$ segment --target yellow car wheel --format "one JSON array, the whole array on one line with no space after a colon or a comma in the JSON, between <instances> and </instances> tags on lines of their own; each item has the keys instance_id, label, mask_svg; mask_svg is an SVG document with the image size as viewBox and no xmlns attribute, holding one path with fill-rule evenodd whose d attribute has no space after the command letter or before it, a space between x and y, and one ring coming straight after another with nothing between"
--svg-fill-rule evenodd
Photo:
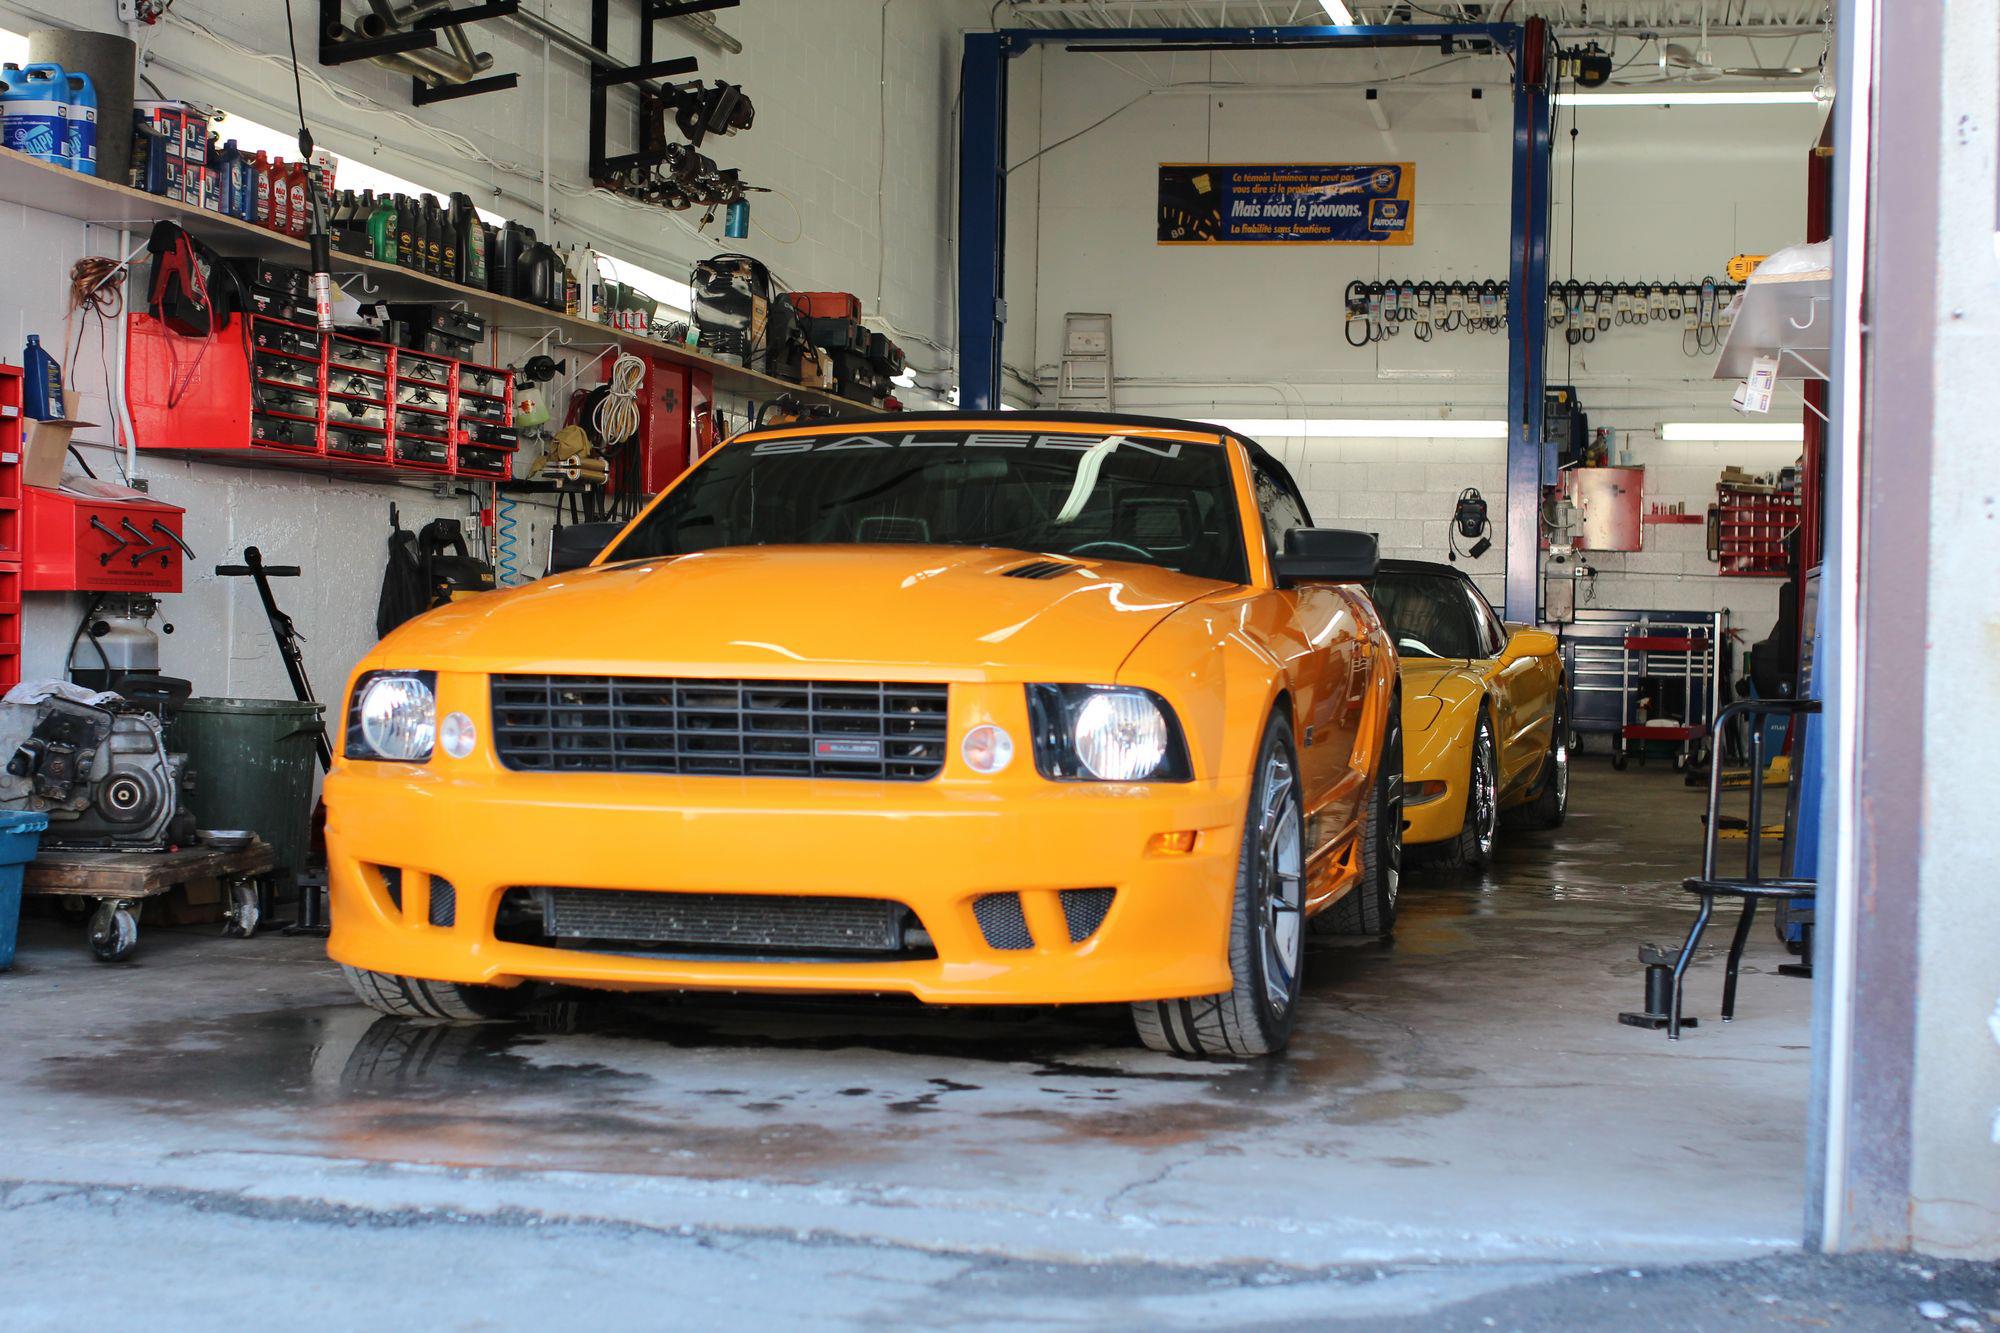
<instances>
[{"instance_id":1,"label":"yellow car wheel","mask_svg":"<svg viewBox=\"0 0 2000 1333\"><path fill-rule=\"evenodd\" d=\"M1480 872L1490 863L1497 838L1499 790L1497 753L1490 720L1482 707L1474 738L1468 773L1468 784L1463 821L1457 836L1432 846L1431 861L1437 868L1450 872Z\"/></svg>"},{"instance_id":2,"label":"yellow car wheel","mask_svg":"<svg viewBox=\"0 0 2000 1333\"><path fill-rule=\"evenodd\" d=\"M510 989L426 980L371 971L342 964L342 970L351 988L362 1002L378 1012L394 1017L422 1018L471 1023L508 1017L518 1012L530 996L530 987L523 985Z\"/></svg>"},{"instance_id":3,"label":"yellow car wheel","mask_svg":"<svg viewBox=\"0 0 2000 1333\"><path fill-rule=\"evenodd\" d=\"M1250 1059L1276 1053L1286 1046L1296 1016L1304 953L1304 818L1297 763L1288 719L1273 714L1260 749L1241 845L1229 950L1232 984L1227 992L1187 999L1137 1002L1132 1007L1135 1029L1148 1048L1187 1057Z\"/></svg>"}]
</instances>

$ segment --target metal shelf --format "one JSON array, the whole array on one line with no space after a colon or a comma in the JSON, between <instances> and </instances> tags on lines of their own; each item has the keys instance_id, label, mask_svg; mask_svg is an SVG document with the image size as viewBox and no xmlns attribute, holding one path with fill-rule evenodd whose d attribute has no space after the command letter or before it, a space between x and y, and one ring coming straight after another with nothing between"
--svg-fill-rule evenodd
<instances>
[{"instance_id":1,"label":"metal shelf","mask_svg":"<svg viewBox=\"0 0 2000 1333\"><path fill-rule=\"evenodd\" d=\"M716 390L763 402L788 393L804 401L857 412L874 411L873 406L732 365L671 343L616 330L611 326L411 271L397 265L338 252L332 261L336 276L358 274L383 290L375 298L408 302L449 301L476 313L496 330L535 335L555 328L567 341L618 345L712 374ZM306 243L239 220L58 167L0 148L0 200L96 225L148 228L160 219L175 222L192 235L226 253L304 264L310 258Z\"/></svg>"},{"instance_id":2,"label":"metal shelf","mask_svg":"<svg viewBox=\"0 0 2000 1333\"><path fill-rule=\"evenodd\" d=\"M1749 376L1753 359L1766 355L1779 360L1779 379L1825 380L1832 334L1830 269L1812 272L1764 277L1752 274L1745 286L1733 321L1726 335L1713 377L1719 380L1742 380Z\"/></svg>"}]
</instances>

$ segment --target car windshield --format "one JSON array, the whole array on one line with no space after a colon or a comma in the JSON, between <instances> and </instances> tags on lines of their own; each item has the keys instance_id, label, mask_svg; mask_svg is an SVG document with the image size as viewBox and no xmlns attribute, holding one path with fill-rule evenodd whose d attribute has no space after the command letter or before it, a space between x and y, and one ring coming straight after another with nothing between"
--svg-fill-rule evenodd
<instances>
[{"instance_id":1,"label":"car windshield","mask_svg":"<svg viewBox=\"0 0 2000 1333\"><path fill-rule=\"evenodd\" d=\"M1227 457L1221 446L1120 434L1012 433L881 429L864 433L746 439L727 444L649 512L607 557L612 561L669 556L745 545L918 544L1016 548L1031 552L1144 563L1223 582L1248 582L1242 535Z\"/></svg>"},{"instance_id":2,"label":"car windshield","mask_svg":"<svg viewBox=\"0 0 2000 1333\"><path fill-rule=\"evenodd\" d=\"M1403 656L1442 658L1474 658L1486 655L1468 589L1463 581L1453 576L1385 571L1381 572L1368 591Z\"/></svg>"}]
</instances>

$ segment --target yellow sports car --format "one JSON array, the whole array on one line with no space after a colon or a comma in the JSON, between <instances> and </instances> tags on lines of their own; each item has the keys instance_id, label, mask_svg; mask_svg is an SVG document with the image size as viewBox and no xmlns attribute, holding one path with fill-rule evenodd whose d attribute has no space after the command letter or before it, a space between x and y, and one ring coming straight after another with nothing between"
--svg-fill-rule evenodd
<instances>
[{"instance_id":1,"label":"yellow sports car","mask_svg":"<svg viewBox=\"0 0 2000 1333\"><path fill-rule=\"evenodd\" d=\"M1561 824L1567 812L1570 746L1564 679L1557 637L1539 629L1503 625L1471 578L1451 565L1418 561L1384 560L1370 592L1401 656L1406 747L1405 842L1411 851L1447 869L1479 871L1490 861L1502 822L1547 829Z\"/></svg>"},{"instance_id":2,"label":"yellow sports car","mask_svg":"<svg viewBox=\"0 0 2000 1333\"><path fill-rule=\"evenodd\" d=\"M440 608L395 631L360 665L346 692L343 754L326 782L333 955L365 1002L389 1014L465 1020L503 1013L534 981L615 989L900 993L944 1003L1132 1003L1138 1033L1152 1047L1192 1056L1255 1056L1282 1048L1295 1018L1309 917L1333 931L1381 936L1393 926L1400 869L1401 737L1394 649L1362 587L1378 564L1372 536L1314 527L1285 469L1249 439L1188 422L1073 414L899 415L748 431L709 454L580 569Z\"/></svg>"}]
</instances>

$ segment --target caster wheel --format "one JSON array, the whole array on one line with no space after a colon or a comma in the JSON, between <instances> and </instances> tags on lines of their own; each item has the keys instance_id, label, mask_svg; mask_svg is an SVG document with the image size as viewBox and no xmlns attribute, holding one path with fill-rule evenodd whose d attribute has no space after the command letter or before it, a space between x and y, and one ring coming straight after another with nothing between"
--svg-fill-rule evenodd
<instances>
[{"instance_id":1,"label":"caster wheel","mask_svg":"<svg viewBox=\"0 0 2000 1333\"><path fill-rule=\"evenodd\" d=\"M260 920L260 910L256 885L249 882L239 882L231 886L231 904L224 921L224 936L247 939L254 935Z\"/></svg>"},{"instance_id":2,"label":"caster wheel","mask_svg":"<svg viewBox=\"0 0 2000 1333\"><path fill-rule=\"evenodd\" d=\"M1683 772L1687 770L1690 760L1686 754L1675 754L1673 761L1673 767L1675 772Z\"/></svg>"},{"instance_id":3,"label":"caster wheel","mask_svg":"<svg viewBox=\"0 0 2000 1333\"><path fill-rule=\"evenodd\" d=\"M1628 765L1628 758L1623 752L1614 754L1612 758L1612 765L1615 771L1624 771Z\"/></svg>"},{"instance_id":4,"label":"caster wheel","mask_svg":"<svg viewBox=\"0 0 2000 1333\"><path fill-rule=\"evenodd\" d=\"M130 955L136 946L138 938L138 924L135 914L127 908L107 902L100 905L91 918L89 928L89 942L92 953L99 961L112 962L122 961Z\"/></svg>"}]
</instances>

